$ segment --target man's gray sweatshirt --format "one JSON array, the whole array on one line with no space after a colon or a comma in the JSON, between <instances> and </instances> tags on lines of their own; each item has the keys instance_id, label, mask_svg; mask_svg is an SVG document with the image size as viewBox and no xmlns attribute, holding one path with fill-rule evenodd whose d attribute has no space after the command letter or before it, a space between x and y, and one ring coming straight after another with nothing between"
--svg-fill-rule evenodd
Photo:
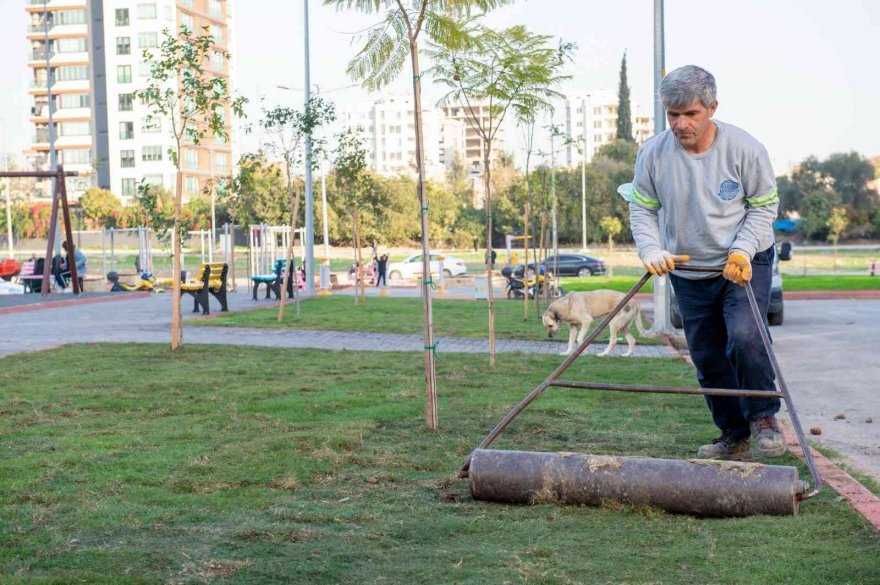
<instances>
[{"instance_id":1,"label":"man's gray sweatshirt","mask_svg":"<svg viewBox=\"0 0 880 585\"><path fill-rule=\"evenodd\" d=\"M671 131L667 130L644 143L638 152L633 184L621 187L620 192L630 203L631 228L641 257L658 250L666 250L676 255L687 254L694 265L723 266L730 251L739 251L750 259L759 251L765 250L775 242L771 226L777 215L778 199L775 178L766 148L741 128L713 120L716 127L716 139L707 151L696 155L688 153L679 143ZM697 279L712 276L704 273L678 272L680 276Z\"/></svg>"}]
</instances>

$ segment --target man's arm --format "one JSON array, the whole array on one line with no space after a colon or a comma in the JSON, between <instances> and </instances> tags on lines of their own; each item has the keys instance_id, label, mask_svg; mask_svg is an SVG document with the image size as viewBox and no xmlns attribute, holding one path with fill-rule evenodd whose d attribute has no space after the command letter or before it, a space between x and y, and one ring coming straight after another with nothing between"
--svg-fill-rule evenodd
<instances>
[{"instance_id":1,"label":"man's arm","mask_svg":"<svg viewBox=\"0 0 880 585\"><path fill-rule=\"evenodd\" d=\"M756 253L769 247L773 242L772 225L778 214L779 201L776 183L768 153L764 147L760 146L751 159L745 162L743 176L743 184L747 208L744 221L731 247L731 253L741 253L751 260Z\"/></svg>"}]
</instances>

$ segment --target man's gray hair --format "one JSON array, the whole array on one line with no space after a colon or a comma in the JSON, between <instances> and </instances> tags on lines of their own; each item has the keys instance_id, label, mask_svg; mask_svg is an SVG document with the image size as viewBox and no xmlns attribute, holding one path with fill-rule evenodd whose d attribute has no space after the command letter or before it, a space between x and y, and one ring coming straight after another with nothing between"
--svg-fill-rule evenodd
<instances>
[{"instance_id":1,"label":"man's gray hair","mask_svg":"<svg viewBox=\"0 0 880 585\"><path fill-rule=\"evenodd\" d=\"M694 65L686 65L670 72L662 80L660 86L660 96L665 108L685 108L698 99L704 107L709 108L716 103L716 85L714 76L706 70Z\"/></svg>"}]
</instances>

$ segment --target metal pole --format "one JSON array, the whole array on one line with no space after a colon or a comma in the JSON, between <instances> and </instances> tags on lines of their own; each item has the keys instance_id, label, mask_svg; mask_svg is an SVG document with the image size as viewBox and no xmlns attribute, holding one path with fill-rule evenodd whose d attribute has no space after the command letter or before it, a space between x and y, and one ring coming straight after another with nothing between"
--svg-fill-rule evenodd
<instances>
[{"instance_id":1,"label":"metal pole","mask_svg":"<svg viewBox=\"0 0 880 585\"><path fill-rule=\"evenodd\" d=\"M659 92L660 84L665 74L664 8L663 0L654 0L654 135L658 135L665 130L665 111ZM655 277L653 296L655 310L652 331L659 332L667 332L672 329L670 317L670 301L668 277Z\"/></svg>"},{"instance_id":2,"label":"metal pole","mask_svg":"<svg viewBox=\"0 0 880 585\"><path fill-rule=\"evenodd\" d=\"M582 110L583 146L581 170L582 170L581 184L582 192L582 250L587 251L587 235L586 226L587 222L586 205L586 168L587 146L587 113L586 115L587 106L586 99L582 98Z\"/></svg>"},{"instance_id":3,"label":"metal pole","mask_svg":"<svg viewBox=\"0 0 880 585\"><path fill-rule=\"evenodd\" d=\"M314 219L312 173L312 152L311 133L305 137L305 230L303 244L305 248L305 267L304 274L306 282L306 294L311 296L315 294L314 275ZM311 99L310 82L309 29L308 0L303 0L304 12L304 48L305 68L305 104L307 108Z\"/></svg>"},{"instance_id":4,"label":"metal pole","mask_svg":"<svg viewBox=\"0 0 880 585\"><path fill-rule=\"evenodd\" d=\"M14 248L12 222L11 201L11 182L9 178L5 178L6 214L7 236L8 242L9 258L14 260ZM4 152L4 170L8 172L8 159Z\"/></svg>"},{"instance_id":5,"label":"metal pole","mask_svg":"<svg viewBox=\"0 0 880 585\"><path fill-rule=\"evenodd\" d=\"M210 158L211 180L211 223L209 253L209 261L213 263L214 261L214 247L216 243L216 219L215 202L216 198L215 179L214 156L213 148L209 147L208 149Z\"/></svg>"},{"instance_id":6,"label":"metal pole","mask_svg":"<svg viewBox=\"0 0 880 585\"><path fill-rule=\"evenodd\" d=\"M57 155L55 147L54 109L52 91L53 76L50 62L51 56L49 48L49 18L48 1L44 6L44 45L46 68L46 73L48 116L48 130L50 165L50 171L55 171L57 167ZM54 241L54 248L56 256L61 254L61 246L60 231L56 225ZM54 177L50 179L53 195L55 192L55 184L57 179Z\"/></svg>"},{"instance_id":7,"label":"metal pole","mask_svg":"<svg viewBox=\"0 0 880 585\"><path fill-rule=\"evenodd\" d=\"M322 202L323 243L323 252L324 258L329 260L329 235L327 206L326 187L325 165L325 161L322 157L321 164L321 180Z\"/></svg>"},{"instance_id":8,"label":"metal pole","mask_svg":"<svg viewBox=\"0 0 880 585\"><path fill-rule=\"evenodd\" d=\"M551 200L552 206L551 210L552 234L552 244L554 256L554 279L558 279L558 254L559 256L558 243L557 214L556 183L555 180L555 132L551 132ZM551 111L551 128L553 128L553 114Z\"/></svg>"}]
</instances>

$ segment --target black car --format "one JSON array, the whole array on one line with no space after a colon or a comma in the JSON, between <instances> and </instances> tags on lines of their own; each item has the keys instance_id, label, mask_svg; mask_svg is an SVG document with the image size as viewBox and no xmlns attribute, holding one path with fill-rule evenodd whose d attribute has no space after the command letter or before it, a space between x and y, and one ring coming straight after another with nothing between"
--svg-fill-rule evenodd
<instances>
[{"instance_id":1,"label":"black car","mask_svg":"<svg viewBox=\"0 0 880 585\"><path fill-rule=\"evenodd\" d=\"M603 260L598 258L581 254L559 254L558 257L554 256L549 256L544 263L547 271L551 271L558 270L558 276L574 276L583 277L603 275L607 272L607 268Z\"/></svg>"}]
</instances>

